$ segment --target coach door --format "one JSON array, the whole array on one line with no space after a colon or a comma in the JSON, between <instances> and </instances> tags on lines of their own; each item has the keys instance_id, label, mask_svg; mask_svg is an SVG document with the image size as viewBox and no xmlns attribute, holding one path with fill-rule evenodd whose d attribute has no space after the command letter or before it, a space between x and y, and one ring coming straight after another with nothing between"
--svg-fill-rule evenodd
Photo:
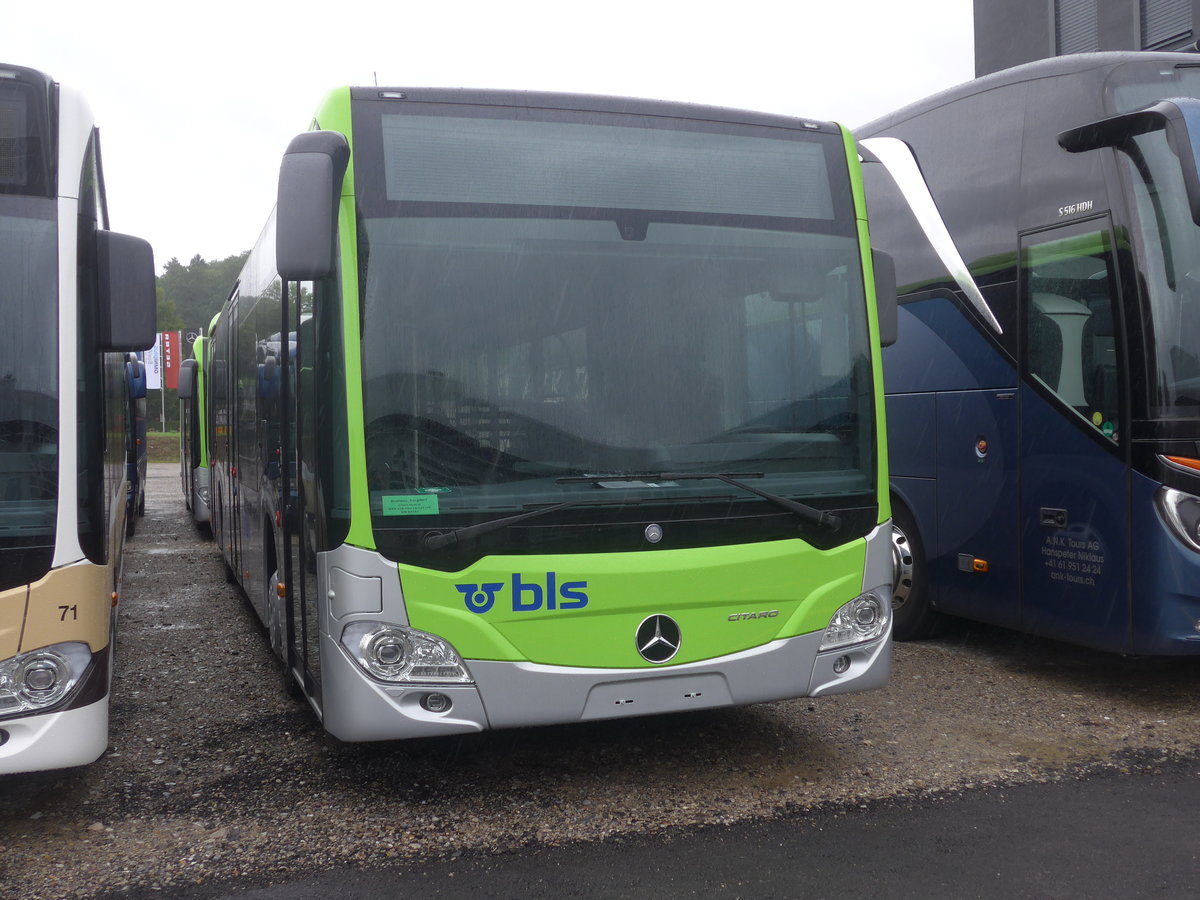
<instances>
[{"instance_id":1,"label":"coach door","mask_svg":"<svg viewBox=\"0 0 1200 900\"><path fill-rule=\"evenodd\" d=\"M1029 631L1117 649L1128 644L1130 623L1127 590L1129 477L1125 459L1127 444L1119 283L1111 222L1107 215L1023 235L1021 241L1022 378L1020 388L1020 496L1022 569L1021 621Z\"/></svg>"}]
</instances>

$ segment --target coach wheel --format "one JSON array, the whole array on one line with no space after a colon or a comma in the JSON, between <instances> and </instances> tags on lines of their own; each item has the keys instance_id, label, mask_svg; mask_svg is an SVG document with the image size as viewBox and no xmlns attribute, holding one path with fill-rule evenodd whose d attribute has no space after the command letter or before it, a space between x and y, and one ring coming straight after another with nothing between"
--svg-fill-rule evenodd
<instances>
[{"instance_id":1,"label":"coach wheel","mask_svg":"<svg viewBox=\"0 0 1200 900\"><path fill-rule=\"evenodd\" d=\"M938 613L930 607L927 587L926 564L923 547L914 521L907 509L898 502L894 502L892 528L893 592L893 636L899 640L912 640L931 636L936 629Z\"/></svg>"}]
</instances>

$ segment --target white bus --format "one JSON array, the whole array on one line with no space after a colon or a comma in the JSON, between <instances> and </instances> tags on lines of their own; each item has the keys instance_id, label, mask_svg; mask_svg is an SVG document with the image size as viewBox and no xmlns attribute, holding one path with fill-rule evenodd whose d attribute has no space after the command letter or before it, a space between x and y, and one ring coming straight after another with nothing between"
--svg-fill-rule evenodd
<instances>
[{"instance_id":1,"label":"white bus","mask_svg":"<svg viewBox=\"0 0 1200 900\"><path fill-rule=\"evenodd\" d=\"M77 765L95 760L107 746L109 687L127 504L127 434L130 412L124 352L150 347L155 333L154 269L151 248L145 241L109 231L98 135L89 107L79 94L35 70L0 64L0 305L7 323L0 331L0 774Z\"/></svg>"}]
</instances>

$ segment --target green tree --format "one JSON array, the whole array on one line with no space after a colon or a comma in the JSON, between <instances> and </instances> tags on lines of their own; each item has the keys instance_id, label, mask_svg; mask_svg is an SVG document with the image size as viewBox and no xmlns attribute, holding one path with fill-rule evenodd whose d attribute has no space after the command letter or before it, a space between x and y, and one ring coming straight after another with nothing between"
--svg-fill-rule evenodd
<instances>
[{"instance_id":1,"label":"green tree","mask_svg":"<svg viewBox=\"0 0 1200 900\"><path fill-rule=\"evenodd\" d=\"M173 305L177 313L180 330L191 331L207 330L209 323L229 294L248 255L248 251L217 261L207 261L197 253L186 266L174 257L164 265L158 282L166 302Z\"/></svg>"},{"instance_id":2,"label":"green tree","mask_svg":"<svg viewBox=\"0 0 1200 900\"><path fill-rule=\"evenodd\" d=\"M157 311L159 332L180 331L185 337L182 349L184 358L191 357L191 348L186 342L186 334L206 331L211 320L228 296L248 255L249 251L212 262L206 261L197 253L186 266L175 257L167 262L157 280ZM148 399L148 414L152 431L163 428L165 415L165 430L179 430L179 407L177 391L165 388L161 393L156 391Z\"/></svg>"},{"instance_id":3,"label":"green tree","mask_svg":"<svg viewBox=\"0 0 1200 900\"><path fill-rule=\"evenodd\" d=\"M174 302L166 298L163 287L160 283L156 288L157 300L157 327L160 332L176 330L182 330L184 326L182 319Z\"/></svg>"}]
</instances>

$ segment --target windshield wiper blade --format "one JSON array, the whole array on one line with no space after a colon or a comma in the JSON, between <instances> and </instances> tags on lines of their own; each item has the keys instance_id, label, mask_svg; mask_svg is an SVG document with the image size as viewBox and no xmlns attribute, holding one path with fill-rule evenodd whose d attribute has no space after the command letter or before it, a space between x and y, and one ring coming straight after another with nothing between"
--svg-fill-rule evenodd
<instances>
[{"instance_id":1,"label":"windshield wiper blade","mask_svg":"<svg viewBox=\"0 0 1200 900\"><path fill-rule=\"evenodd\" d=\"M545 506L540 506L522 513L492 519L472 525L460 527L447 532L436 533L425 536L423 543L426 550L435 550L454 545L466 540L473 539L516 523L567 508L586 506L625 505L637 505L643 501L624 499L611 499L579 498Z\"/></svg>"},{"instance_id":2,"label":"windshield wiper blade","mask_svg":"<svg viewBox=\"0 0 1200 900\"><path fill-rule=\"evenodd\" d=\"M598 483L616 481L656 482L690 480L717 480L754 494L805 519L832 530L840 528L842 519L837 515L746 484L740 479L765 477L763 472L731 473L676 473L665 472L634 475L604 475L571 477L556 479L557 483Z\"/></svg>"}]
</instances>

